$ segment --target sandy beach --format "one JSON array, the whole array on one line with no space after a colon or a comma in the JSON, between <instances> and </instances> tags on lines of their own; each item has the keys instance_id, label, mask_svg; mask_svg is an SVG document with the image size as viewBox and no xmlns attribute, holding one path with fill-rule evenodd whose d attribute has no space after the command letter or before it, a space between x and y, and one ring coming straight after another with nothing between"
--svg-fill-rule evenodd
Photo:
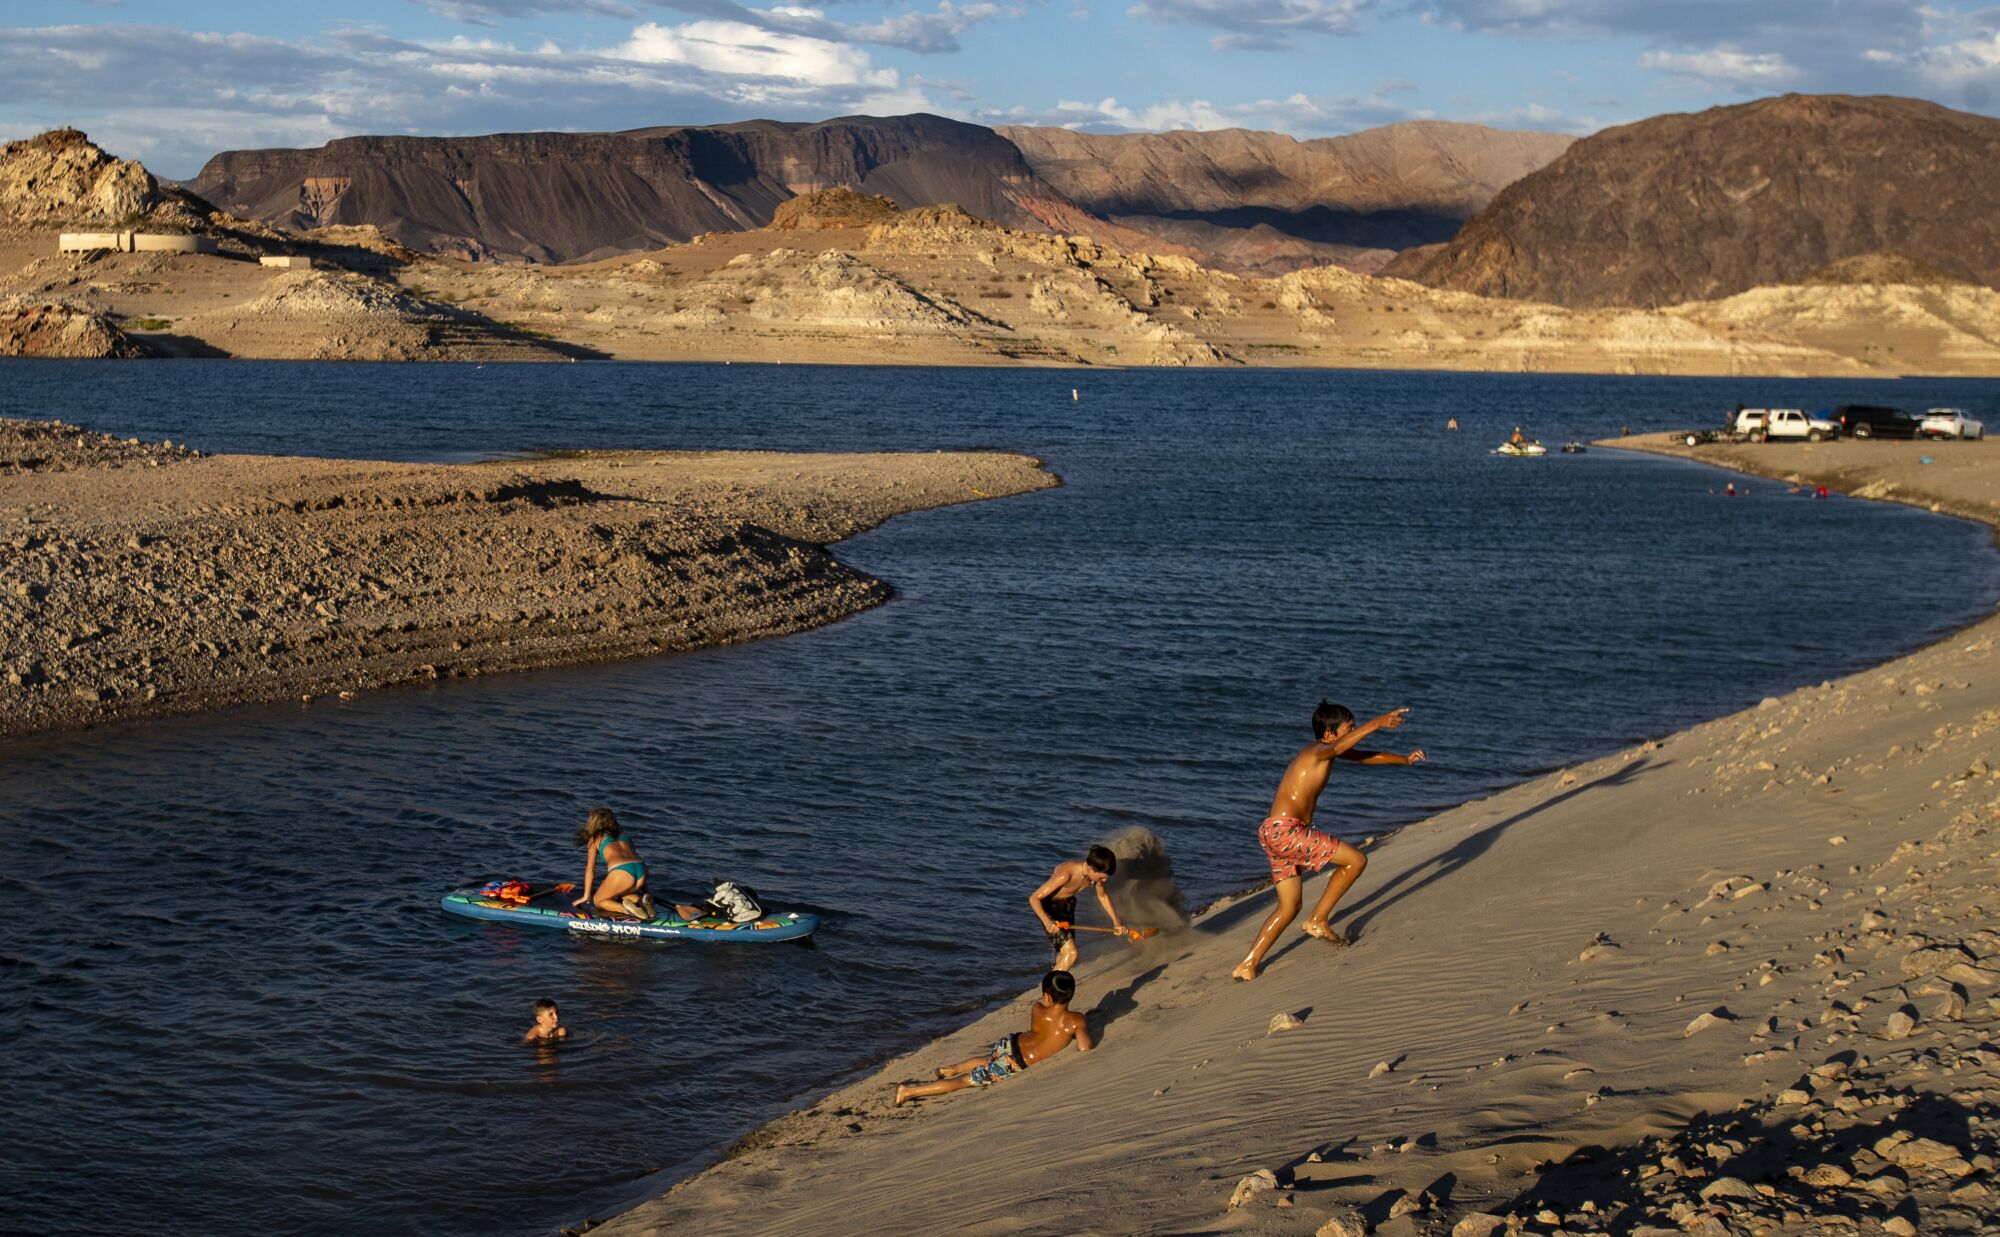
<instances>
[{"instance_id":1,"label":"sandy beach","mask_svg":"<svg viewBox=\"0 0 2000 1237\"><path fill-rule=\"evenodd\" d=\"M1094 1010L1095 1052L1065 1054L991 1088L893 1108L893 1091L1026 1026L1028 995L757 1131L715 1166L592 1231L1091 1233L1488 1234L1495 1232L1973 1232L1990 1226L2000 1118L2000 933L1989 929L2000 823L2000 619L1988 619L1910 656L1539 778L1409 826L1371 849L1368 869L1333 921L1356 939L1343 950L1292 933L1249 985L1228 979L1271 901L1268 891L1233 899L1142 945L1087 943L1076 1007ZM1684 450L1657 436L1617 443L2000 523L2000 450L1986 443L1771 445ZM1341 829L1340 772L1321 801L1321 826ZM1257 820L1223 822L1254 852Z\"/></svg>"},{"instance_id":2,"label":"sandy beach","mask_svg":"<svg viewBox=\"0 0 2000 1237\"><path fill-rule=\"evenodd\" d=\"M53 422L0 421L0 695L0 736L260 702L344 696L389 685L688 650L801 631L884 602L890 586L841 564L824 547L903 512L1020 493L1058 484L1033 458L1001 453L784 454L753 452L598 453L456 466L203 454L182 444L148 444Z\"/></svg>"}]
</instances>

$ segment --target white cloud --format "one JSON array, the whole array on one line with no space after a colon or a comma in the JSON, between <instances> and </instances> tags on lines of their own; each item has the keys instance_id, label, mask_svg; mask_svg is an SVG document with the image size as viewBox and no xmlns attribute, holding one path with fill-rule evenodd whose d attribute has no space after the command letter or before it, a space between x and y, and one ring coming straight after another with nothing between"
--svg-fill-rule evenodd
<instances>
[{"instance_id":1,"label":"white cloud","mask_svg":"<svg viewBox=\"0 0 2000 1237\"><path fill-rule=\"evenodd\" d=\"M1357 32L1357 14L1375 0L1141 0L1126 11L1131 15L1163 23L1208 27L1222 31L1210 39L1212 44L1222 50L1285 50L1292 46L1295 34L1345 35Z\"/></svg>"},{"instance_id":2,"label":"white cloud","mask_svg":"<svg viewBox=\"0 0 2000 1237\"><path fill-rule=\"evenodd\" d=\"M867 52L853 46L805 36L776 33L736 22L699 21L671 27L646 22L635 29L629 40L610 54L613 58L655 65L683 64L718 73L744 77L777 78L818 85L867 85L892 89L898 84L895 70L873 68Z\"/></svg>"},{"instance_id":3,"label":"white cloud","mask_svg":"<svg viewBox=\"0 0 2000 1237\"><path fill-rule=\"evenodd\" d=\"M981 123L1039 124L1096 131L1152 132L1185 129L1198 131L1231 128L1274 130L1302 138L1350 132L1389 123L1431 118L1431 113L1397 104L1387 96L1401 92L1405 84L1392 80L1363 97L1293 95L1232 104L1217 104L1205 99L1168 100L1141 106L1128 106L1112 96L1094 102L1066 100L1046 109L1015 108L978 114Z\"/></svg>"},{"instance_id":4,"label":"white cloud","mask_svg":"<svg viewBox=\"0 0 2000 1237\"><path fill-rule=\"evenodd\" d=\"M936 10L895 13L865 24L847 24L829 19L822 9L790 3L759 7L734 0L644 0L645 7L674 11L704 22L734 23L776 33L797 35L831 42L876 45L923 53L947 53L961 50L957 37L981 22L1003 17L1018 18L1023 10L1015 6L978 0L969 3L941 0ZM619 0L418 0L435 12L468 24L489 26L508 20L542 16L569 11L588 12L637 19L638 9Z\"/></svg>"},{"instance_id":5,"label":"white cloud","mask_svg":"<svg viewBox=\"0 0 2000 1237\"><path fill-rule=\"evenodd\" d=\"M1930 87L1947 91L1965 90L1986 98L1993 87L2000 86L2000 9L1987 9L1966 14L1926 7L1921 10L1925 23L1920 39L1902 51L1873 47L1865 54L1871 60L1904 68Z\"/></svg>"},{"instance_id":6,"label":"white cloud","mask_svg":"<svg viewBox=\"0 0 2000 1237\"><path fill-rule=\"evenodd\" d=\"M1687 53L1656 51L1646 53L1639 59L1642 67L1704 84L1762 89L1780 86L1799 77L1799 71L1778 53L1748 53L1730 48L1713 48L1702 51Z\"/></svg>"}]
</instances>

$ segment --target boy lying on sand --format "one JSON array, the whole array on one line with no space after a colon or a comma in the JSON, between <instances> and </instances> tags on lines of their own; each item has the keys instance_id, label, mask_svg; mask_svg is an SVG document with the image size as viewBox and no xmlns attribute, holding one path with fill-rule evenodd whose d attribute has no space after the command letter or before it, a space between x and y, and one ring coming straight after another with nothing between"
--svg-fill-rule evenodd
<instances>
[{"instance_id":1,"label":"boy lying on sand","mask_svg":"<svg viewBox=\"0 0 2000 1237\"><path fill-rule=\"evenodd\" d=\"M1322 700L1313 714L1314 740L1289 764L1258 836L1267 856L1279 903L1263 924L1249 955L1231 972L1234 979L1254 980L1268 950L1299 910L1302 898L1302 874L1330 865L1336 869L1302 930L1316 938L1343 945L1349 942L1328 926L1328 915L1366 866L1366 858L1357 849L1311 827L1316 804L1336 758L1364 764L1408 765L1423 762L1426 753L1419 748L1406 756L1359 750L1355 745L1375 730L1400 728L1408 709L1398 708L1357 726L1349 709Z\"/></svg>"},{"instance_id":2,"label":"boy lying on sand","mask_svg":"<svg viewBox=\"0 0 2000 1237\"><path fill-rule=\"evenodd\" d=\"M1068 1003L1075 996L1075 979L1067 970L1048 971L1042 982L1042 997L1031 1009L1031 1026L1028 1032L1008 1035L997 1041L989 1054L937 1069L940 1082L897 1086L895 1105L899 1107L909 1099L941 1095L973 1087L982 1087L1019 1072L1056 1053L1074 1039L1080 1051L1088 1052L1094 1045L1084 1015L1068 1010Z\"/></svg>"},{"instance_id":3,"label":"boy lying on sand","mask_svg":"<svg viewBox=\"0 0 2000 1237\"><path fill-rule=\"evenodd\" d=\"M1048 879L1029 896L1030 907L1042 923L1052 952L1053 966L1058 971L1069 971L1075 964L1078 956L1074 933L1070 926L1075 920L1077 895L1087 886L1092 888L1116 932L1126 931L1108 896L1106 882L1117 866L1116 856L1108 848L1098 845L1090 848L1084 859L1059 863Z\"/></svg>"}]
</instances>

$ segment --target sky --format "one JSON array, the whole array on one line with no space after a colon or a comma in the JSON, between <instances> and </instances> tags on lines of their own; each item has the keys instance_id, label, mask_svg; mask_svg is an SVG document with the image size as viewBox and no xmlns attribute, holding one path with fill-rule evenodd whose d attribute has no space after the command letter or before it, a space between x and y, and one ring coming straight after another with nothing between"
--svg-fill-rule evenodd
<instances>
[{"instance_id":1,"label":"sky","mask_svg":"<svg viewBox=\"0 0 2000 1237\"><path fill-rule=\"evenodd\" d=\"M985 124L1049 124L1109 131L1247 127L1317 138L1415 118L1581 133L1666 112L1690 111L1790 91L1909 95L1988 115L2000 108L2000 6L1849 0L836 0L779 4L732 0L348 0L335 7L284 0L255 4L189 0L0 0L0 140L71 124L117 155L142 159L157 175L186 179L218 150L316 144L354 134L468 134L529 130L607 130L765 118L800 120L924 111Z\"/></svg>"}]
</instances>

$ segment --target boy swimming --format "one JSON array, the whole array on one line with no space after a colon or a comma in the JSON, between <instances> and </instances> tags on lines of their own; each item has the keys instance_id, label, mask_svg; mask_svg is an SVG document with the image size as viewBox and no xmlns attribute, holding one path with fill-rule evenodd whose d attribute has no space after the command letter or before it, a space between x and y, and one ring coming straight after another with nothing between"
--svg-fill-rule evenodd
<instances>
[{"instance_id":1,"label":"boy swimming","mask_svg":"<svg viewBox=\"0 0 2000 1237\"><path fill-rule=\"evenodd\" d=\"M1302 898L1302 875L1332 865L1335 870L1302 930L1318 939L1345 945L1347 939L1332 930L1327 921L1332 909L1366 867L1366 858L1357 849L1311 827L1315 806L1335 760L1378 765L1409 765L1425 761L1422 748L1405 755L1360 750L1355 745L1374 731L1400 728L1409 709L1398 708L1357 726L1350 709L1322 700L1313 715L1314 742L1301 750L1288 767L1257 836L1267 856L1279 903L1263 924L1249 955L1231 971L1233 979L1254 980L1268 950L1299 910Z\"/></svg>"},{"instance_id":2,"label":"boy swimming","mask_svg":"<svg viewBox=\"0 0 2000 1237\"><path fill-rule=\"evenodd\" d=\"M973 1087L983 1087L1022 1071L1062 1050L1073 1038L1080 1051L1087 1052L1094 1046L1085 1015L1067 1009L1075 993L1075 979L1067 970L1057 969L1044 974L1041 997L1032 1008L1030 1030L1000 1038L989 1053L937 1070L940 1082L897 1086L895 1105L899 1107L912 1098L937 1096Z\"/></svg>"},{"instance_id":3,"label":"boy swimming","mask_svg":"<svg viewBox=\"0 0 2000 1237\"><path fill-rule=\"evenodd\" d=\"M522 1039L523 1043L546 1043L568 1038L568 1028L561 1026L557 1004L552 998L541 998L536 1001L534 1007L535 1023L527 1030Z\"/></svg>"},{"instance_id":4,"label":"boy swimming","mask_svg":"<svg viewBox=\"0 0 2000 1237\"><path fill-rule=\"evenodd\" d=\"M1057 865L1048 879L1030 895L1029 903L1045 929L1056 971L1068 971L1074 966L1078 955L1073 931L1070 926L1075 920L1077 895L1087 886L1092 887L1115 931L1121 933L1126 931L1108 896L1105 883L1117 868L1116 856L1106 847L1099 845L1090 848L1084 859L1065 861Z\"/></svg>"}]
</instances>

